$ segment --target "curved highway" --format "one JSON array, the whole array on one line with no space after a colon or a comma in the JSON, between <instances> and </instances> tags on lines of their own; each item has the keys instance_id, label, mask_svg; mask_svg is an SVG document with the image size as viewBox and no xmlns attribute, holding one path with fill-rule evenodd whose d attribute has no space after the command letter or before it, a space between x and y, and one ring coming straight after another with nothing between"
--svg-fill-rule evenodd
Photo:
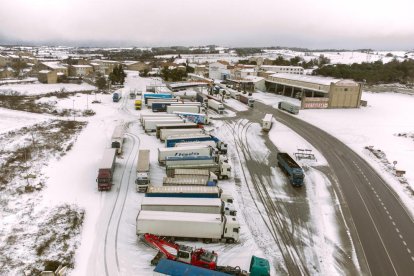
<instances>
[{"instance_id":1,"label":"curved highway","mask_svg":"<svg viewBox=\"0 0 414 276\"><path fill-rule=\"evenodd\" d=\"M253 110L262 113L272 113L278 121L289 127L313 145L324 156L332 170L342 193L348 205L357 233L358 237L353 240L361 243L369 268L369 272L373 275L414 275L414 221L399 199L386 183L370 165L343 143L328 133L312 125L257 101Z\"/></svg>"}]
</instances>

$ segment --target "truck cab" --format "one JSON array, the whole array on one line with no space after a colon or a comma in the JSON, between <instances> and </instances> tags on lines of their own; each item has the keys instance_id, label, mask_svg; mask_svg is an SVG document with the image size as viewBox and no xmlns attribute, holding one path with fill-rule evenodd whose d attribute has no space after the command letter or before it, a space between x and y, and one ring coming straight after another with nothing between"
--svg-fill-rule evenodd
<instances>
[{"instance_id":1,"label":"truck cab","mask_svg":"<svg viewBox=\"0 0 414 276\"><path fill-rule=\"evenodd\" d=\"M223 203L223 214L231 216L235 216L237 215L237 211L232 203L224 202Z\"/></svg>"},{"instance_id":2,"label":"truck cab","mask_svg":"<svg viewBox=\"0 0 414 276\"><path fill-rule=\"evenodd\" d=\"M255 100L253 98L249 98L248 101L248 106L250 107L254 107L254 104Z\"/></svg>"},{"instance_id":3,"label":"truck cab","mask_svg":"<svg viewBox=\"0 0 414 276\"><path fill-rule=\"evenodd\" d=\"M137 110L141 110L142 106L142 100L140 99L136 99L134 105L135 103L135 109Z\"/></svg>"},{"instance_id":4,"label":"truck cab","mask_svg":"<svg viewBox=\"0 0 414 276\"><path fill-rule=\"evenodd\" d=\"M137 192L146 192L150 183L150 178L148 174L149 173L137 173L137 176L135 181L136 187Z\"/></svg>"},{"instance_id":5,"label":"truck cab","mask_svg":"<svg viewBox=\"0 0 414 276\"><path fill-rule=\"evenodd\" d=\"M232 216L228 216L226 215L222 217L224 217L225 225L224 230L223 237L228 243L232 243L240 241L239 240L240 225L239 224L236 217Z\"/></svg>"},{"instance_id":6,"label":"truck cab","mask_svg":"<svg viewBox=\"0 0 414 276\"><path fill-rule=\"evenodd\" d=\"M221 163L220 164L220 174L219 178L222 179L226 179L230 178L231 174L231 167L228 163L224 162L223 162Z\"/></svg>"},{"instance_id":7,"label":"truck cab","mask_svg":"<svg viewBox=\"0 0 414 276\"><path fill-rule=\"evenodd\" d=\"M233 197L229 194L225 193L221 193L221 197L220 195L221 200L225 203L228 203L233 204L234 202L234 201Z\"/></svg>"},{"instance_id":8,"label":"truck cab","mask_svg":"<svg viewBox=\"0 0 414 276\"><path fill-rule=\"evenodd\" d=\"M114 92L112 96L113 102L118 102L121 98L121 94L118 92Z\"/></svg>"},{"instance_id":9,"label":"truck cab","mask_svg":"<svg viewBox=\"0 0 414 276\"><path fill-rule=\"evenodd\" d=\"M294 186L302 186L303 184L304 175L302 169L292 169L292 172L291 181Z\"/></svg>"},{"instance_id":10,"label":"truck cab","mask_svg":"<svg viewBox=\"0 0 414 276\"><path fill-rule=\"evenodd\" d=\"M217 147L220 151L222 153L226 154L227 152L228 147L227 143L221 142L223 141L218 141L217 143Z\"/></svg>"}]
</instances>

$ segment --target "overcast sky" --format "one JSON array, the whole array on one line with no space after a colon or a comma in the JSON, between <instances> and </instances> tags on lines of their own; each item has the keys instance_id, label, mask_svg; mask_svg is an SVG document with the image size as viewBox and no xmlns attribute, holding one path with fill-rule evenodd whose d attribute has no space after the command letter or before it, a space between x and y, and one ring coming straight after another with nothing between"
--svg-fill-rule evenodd
<instances>
[{"instance_id":1,"label":"overcast sky","mask_svg":"<svg viewBox=\"0 0 414 276\"><path fill-rule=\"evenodd\" d=\"M291 0L287 1L283 0L0 0L0 43L26 42L43 43L61 43L73 45L96 46L168 46L176 45L191 46L213 44L228 46L289 46L315 48L359 49L364 48L391 50L414 50L414 0Z\"/></svg>"}]
</instances>

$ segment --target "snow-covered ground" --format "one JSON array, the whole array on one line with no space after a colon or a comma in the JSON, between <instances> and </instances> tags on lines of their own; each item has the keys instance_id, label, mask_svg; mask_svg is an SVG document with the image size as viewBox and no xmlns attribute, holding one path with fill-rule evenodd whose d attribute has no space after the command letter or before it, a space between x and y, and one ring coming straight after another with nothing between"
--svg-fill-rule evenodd
<instances>
[{"instance_id":1,"label":"snow-covered ground","mask_svg":"<svg viewBox=\"0 0 414 276\"><path fill-rule=\"evenodd\" d=\"M414 128L414 110L412 107L414 104L414 96L410 95L395 93L379 93L363 92L362 99L368 101L368 106L355 109L301 110L298 117L324 130L338 138L371 164L377 169L404 201L411 213L414 214L413 196L406 186L397 181L396 179L381 162L375 162L376 158L365 149L369 145L384 152L387 156L390 162L397 161L396 169L406 171L405 177L411 189L414 189L414 140L397 135L401 133L408 133L413 132ZM299 101L294 99L269 93L258 92L253 94L254 98L276 108L279 101L284 101L288 100L295 104L300 105Z\"/></svg>"},{"instance_id":2,"label":"snow-covered ground","mask_svg":"<svg viewBox=\"0 0 414 276\"><path fill-rule=\"evenodd\" d=\"M0 94L3 94L12 92L16 92L21 95L37 95L49 93L54 92L66 92L89 91L93 91L97 88L93 86L86 83L78 84L62 83L54 84L50 84L36 83L34 84L13 84L0 86Z\"/></svg>"},{"instance_id":3,"label":"snow-covered ground","mask_svg":"<svg viewBox=\"0 0 414 276\"><path fill-rule=\"evenodd\" d=\"M65 156L41 168L41 172L45 175L45 190L41 192L41 203L37 204L37 211L72 203L85 212L80 246L76 253L76 263L71 275L105 275L105 265L109 265L109 274L132 275L152 275L152 268L149 263L156 251L139 240L135 233L135 220L143 195L136 193L133 181L138 147L151 149L151 168L152 182L159 186L166 171L157 162L157 148L164 146L155 137L144 133L138 119L140 114L151 113L146 107L141 111L134 110L132 100L127 97L130 89L145 91L145 86L158 84L160 80L142 78L132 71L128 75L125 87L119 91L124 94L120 102L113 103L110 95L96 95L101 104L90 104L94 96L79 94L63 99L53 97L41 98L41 102L54 101L59 108L93 109L96 116L76 119L89 122L78 137L72 148ZM414 103L414 97L391 93L374 94L364 92L363 99L368 100L368 107L359 109L333 110L301 110L299 117L332 133L373 164L396 187L398 183L378 165L364 147L372 145L383 150L391 160L398 160L397 167L407 171L407 180L412 186L413 174L414 140L396 134L414 132L414 125L410 120L414 112L409 109ZM302 162L306 169L306 191L309 208L309 222L295 229L304 239L305 262L310 268L317 258L318 265L310 269L311 274L338 275L343 272L336 264L335 249L344 247L346 242L338 233L337 219L331 206L338 206L338 200L328 179L319 171L310 167L326 165L326 160L306 141L285 126L275 121L272 129L268 134L271 141L276 147L291 154L299 148L312 150L318 160ZM264 211L254 193L248 193L253 177L245 173L244 179L221 181L219 186L234 196L241 228L241 242L235 245L187 243L219 252L219 265L238 265L247 270L251 255L269 258L273 268L283 266L283 260L266 227L267 219L259 218ZM219 118L232 117L236 121L230 124L220 120L213 122L212 133L223 139L227 139L236 133L244 132L250 143L252 160L269 165L267 158L270 153L264 145L264 141L258 123L249 125L248 120L238 120L236 112L226 110L225 115L214 115ZM127 131L124 147L124 153L117 161L115 177L116 184L110 192L98 192L95 180L99 163L104 149L110 147L110 140L114 127L123 124ZM0 109L0 133L46 120L48 116ZM270 189L270 196L274 199L288 200L289 196L284 189L284 176L270 165L270 180L263 180ZM235 144L229 149L229 158L235 174L239 176L246 172L246 160L240 157ZM252 94L255 99L275 107L279 101L286 100L299 105L298 100L267 93L260 92ZM247 111L248 107L233 99L229 99L225 102L237 111ZM408 205L410 199L402 188L397 189ZM16 85L17 89L22 92L28 89L25 85ZM357 260L352 254L351 259L358 268ZM41 91L39 87L29 91ZM125 197L125 204L120 204Z\"/></svg>"}]
</instances>

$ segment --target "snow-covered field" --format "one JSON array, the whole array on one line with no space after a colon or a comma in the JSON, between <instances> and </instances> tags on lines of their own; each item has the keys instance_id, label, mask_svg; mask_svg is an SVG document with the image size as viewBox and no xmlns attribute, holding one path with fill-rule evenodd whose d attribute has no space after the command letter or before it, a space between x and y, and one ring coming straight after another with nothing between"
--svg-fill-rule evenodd
<instances>
[{"instance_id":1,"label":"snow-covered field","mask_svg":"<svg viewBox=\"0 0 414 276\"><path fill-rule=\"evenodd\" d=\"M89 91L93 91L97 88L93 86L86 83L78 84L62 83L54 84L50 84L36 83L34 84L13 84L0 86L0 94L4 94L14 92L20 95L37 95L49 93L54 92L68 92Z\"/></svg>"},{"instance_id":2,"label":"snow-covered field","mask_svg":"<svg viewBox=\"0 0 414 276\"><path fill-rule=\"evenodd\" d=\"M377 159L364 148L368 146L371 146L384 152L387 156L390 162L397 161L396 169L406 171L405 177L408 183L408 186L414 189L414 161L414 142L412 138L407 138L398 134L413 132L414 126L413 117L414 119L414 96L410 95L395 93L379 93L363 92L362 99L368 101L368 106L357 109L304 110L300 111L298 117L324 130L338 138L374 166L389 183L404 201L413 215L414 212L413 196L407 186L400 183L381 162L376 162ZM300 105L300 101L286 97L269 93L258 92L253 94L254 98L276 108L279 101L284 101L288 100L295 104Z\"/></svg>"},{"instance_id":3,"label":"snow-covered field","mask_svg":"<svg viewBox=\"0 0 414 276\"><path fill-rule=\"evenodd\" d=\"M140 78L135 72L128 72L126 84L121 90L123 97L119 103L112 102L111 95L96 95L101 104L90 104L94 96L79 94L63 99L52 97L43 97L39 102L54 102L58 108L92 109L96 112L95 116L77 119L88 123L64 156L54 159L41 161L36 168L44 177L44 186L36 200L36 212L41 213L48 208L58 210L62 206L72 206L76 212L85 213L81 236L73 239L71 250L79 240L80 245L75 254L75 266L70 275L152 275L152 268L149 263L156 251L143 243L135 234L135 220L143 195L135 192L133 181L138 147L151 149L151 174L153 183L160 184L166 170L157 164L157 148L163 146L155 137L144 133L138 119L140 114L151 113L148 109L137 111L133 109L133 101L127 97L130 89L145 91L145 86L157 84L159 80ZM300 110L299 117L331 133L343 141L379 170L405 201L414 214L412 200L402 185L364 148L369 145L381 149L391 161L397 160L397 169L405 170L408 183L413 187L414 141L409 134L414 132L413 115L414 96L389 93L378 94L363 92L363 99L368 101L368 107L357 109L323 110ZM339 205L331 184L324 174L310 166L327 166L323 156L306 141L285 126L274 121L274 126L268 135L270 140L277 148L293 154L299 148L312 150L318 160L302 162L306 169L306 193L309 206L309 221L295 229L302 235L306 263L310 268L316 259L318 264L310 269L311 274L340 275L342 271L336 264L335 248L347 247L347 241L340 237L335 213L332 207ZM259 202L255 193L249 191L251 183L257 177L247 174L246 163L234 141L229 150L229 159L236 177L219 183L222 188L234 196L241 228L241 242L235 245L187 243L218 252L220 265L239 265L247 271L251 254L270 259L273 273L284 270L282 256L265 225L269 220L260 218L265 209ZM213 116L222 119L229 116L234 121L227 123L217 119L211 128L213 134L225 140L234 135L245 134L249 142L252 160L270 165L267 159L270 153L266 146L258 124L238 119L236 113L248 110L246 106L232 99L225 100L236 112L226 110L225 115ZM124 153L117 161L115 176L116 184L110 192L98 192L95 180L103 149L110 147L110 139L115 125L124 125L127 132L124 147ZM0 109L0 134L47 121L50 116ZM262 181L270 188L270 196L275 200L290 200L288 193L283 189L284 177L277 169L270 166L270 179ZM298 100L267 93L259 92L252 95L255 99L275 107L279 101L286 100L299 105ZM60 90L61 87L49 88L36 85L14 85L18 93L40 94ZM9 212L7 216L2 212L0 219L7 218L8 224L20 219ZM358 260L351 254L352 261L358 268ZM0 142L0 149L7 147ZM407 132L407 137L399 135ZM10 233L10 229L1 233ZM37 231L34 227L31 233Z\"/></svg>"}]
</instances>

